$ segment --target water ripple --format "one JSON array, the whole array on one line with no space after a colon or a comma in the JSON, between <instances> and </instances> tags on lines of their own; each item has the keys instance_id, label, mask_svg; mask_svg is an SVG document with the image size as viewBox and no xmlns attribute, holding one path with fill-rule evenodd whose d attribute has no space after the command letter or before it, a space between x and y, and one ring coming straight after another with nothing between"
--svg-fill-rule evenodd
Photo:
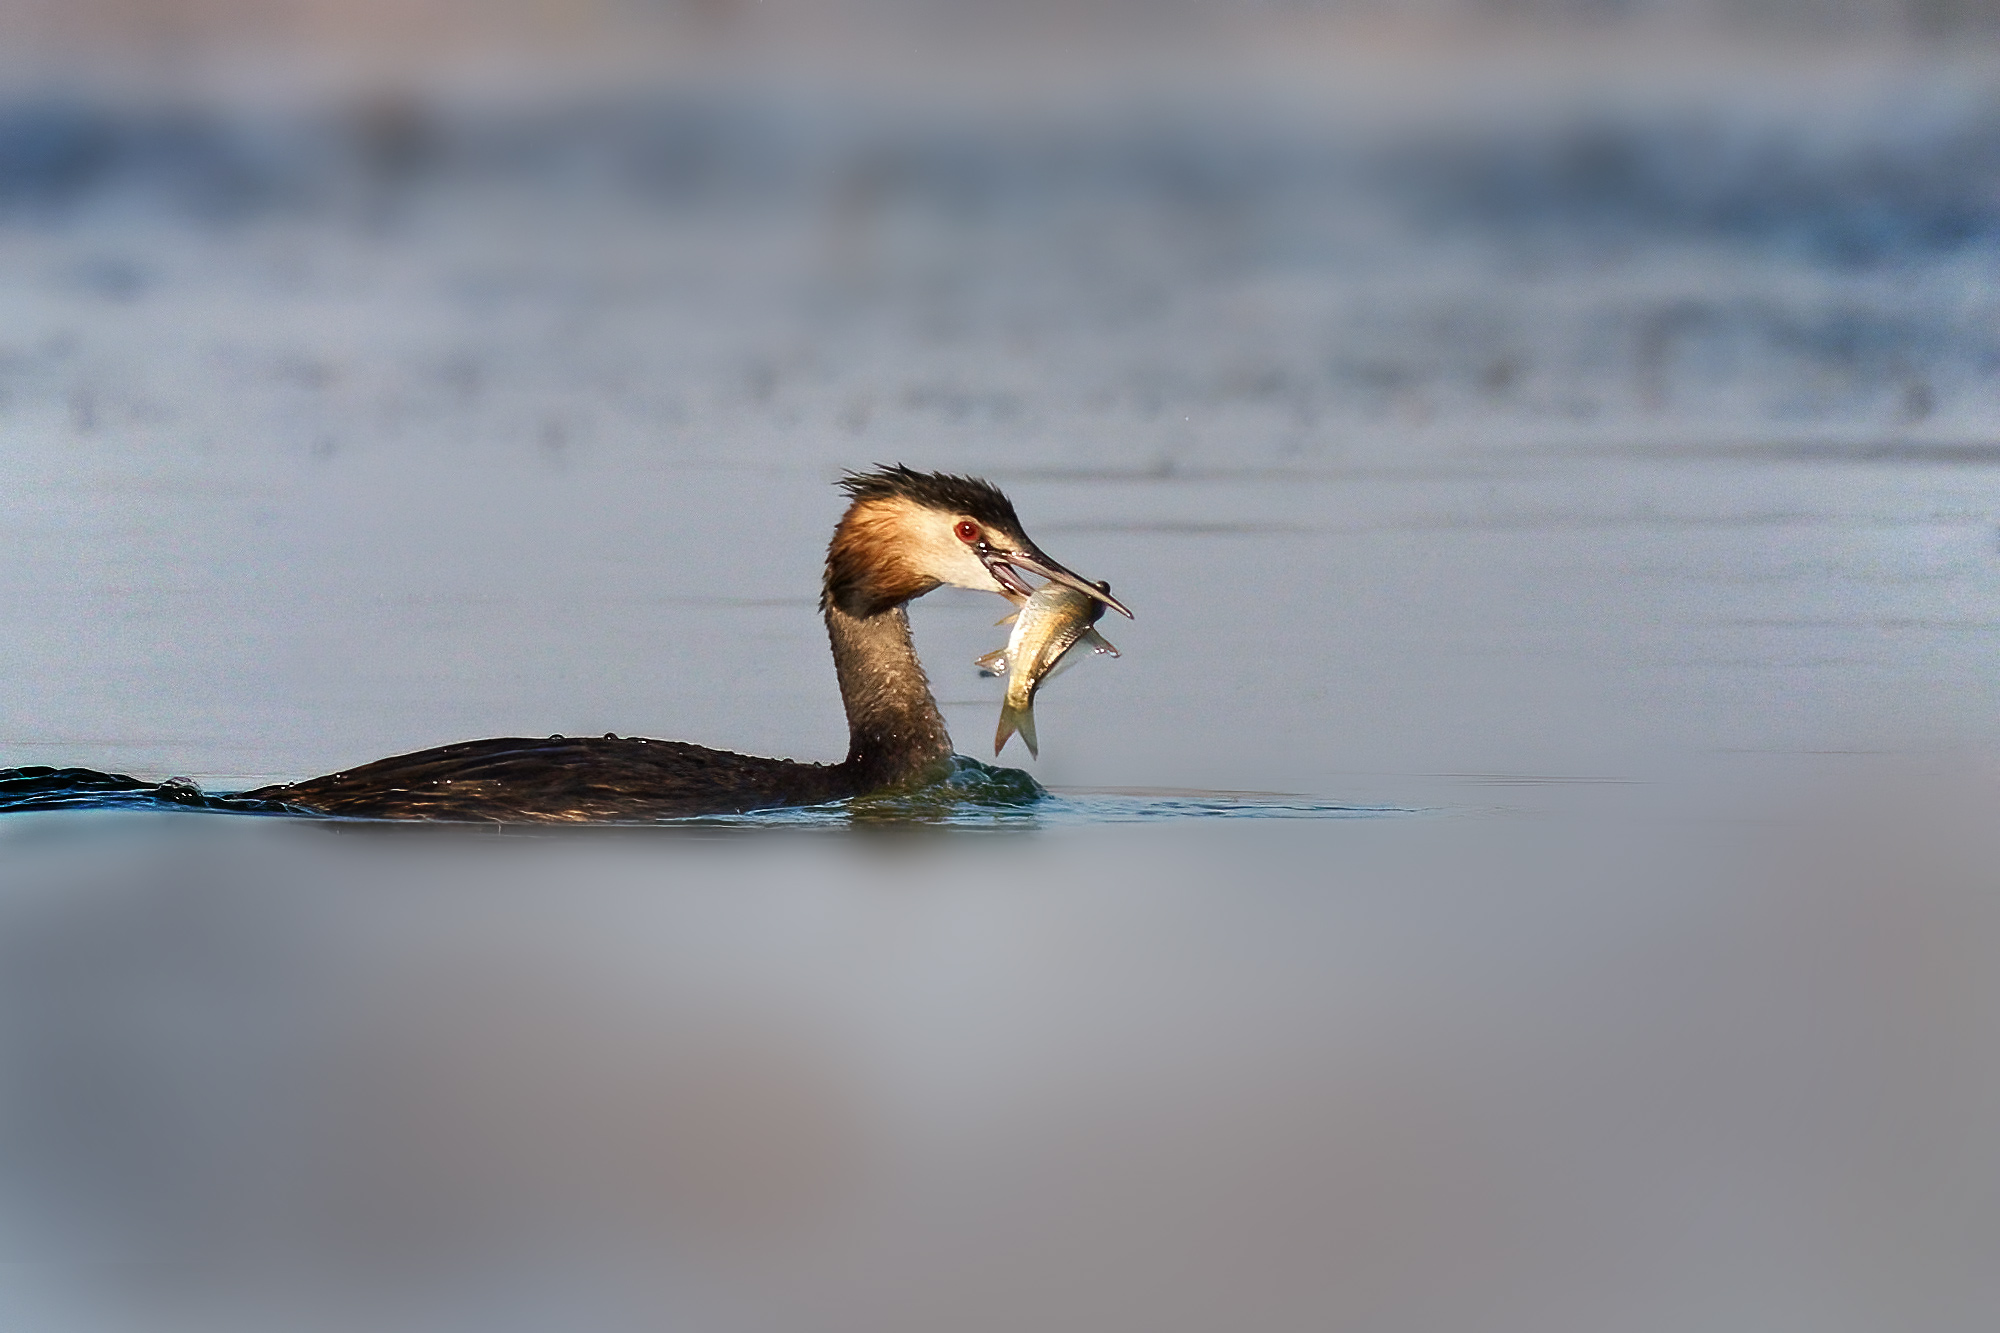
<instances>
[{"instance_id":1,"label":"water ripple","mask_svg":"<svg viewBox=\"0 0 2000 1333\"><path fill-rule=\"evenodd\" d=\"M1343 804L1294 793L1155 788L1045 790L1025 773L962 759L945 780L915 789L819 805L661 820L647 827L815 828L903 826L972 829L1023 829L1225 818L1301 819L1360 818L1416 813L1408 808ZM343 825L405 822L329 818L272 801L204 791L185 777L156 782L88 769L31 766L0 771L0 814L63 811L171 811L277 815Z\"/></svg>"}]
</instances>

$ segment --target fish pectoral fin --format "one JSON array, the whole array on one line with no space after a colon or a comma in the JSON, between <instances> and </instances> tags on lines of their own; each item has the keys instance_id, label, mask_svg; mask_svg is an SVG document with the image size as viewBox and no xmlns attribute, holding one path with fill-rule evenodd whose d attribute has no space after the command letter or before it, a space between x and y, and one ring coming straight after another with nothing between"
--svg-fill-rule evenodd
<instances>
[{"instance_id":1,"label":"fish pectoral fin","mask_svg":"<svg viewBox=\"0 0 2000 1333\"><path fill-rule=\"evenodd\" d=\"M1001 618L993 623L997 626L1001 626L1013 624L1018 620L1019 612L1017 611Z\"/></svg>"},{"instance_id":2,"label":"fish pectoral fin","mask_svg":"<svg viewBox=\"0 0 2000 1333\"><path fill-rule=\"evenodd\" d=\"M1038 685L1063 674L1087 655L1076 650L1086 644L1092 647L1092 655L1108 653L1114 657L1119 655L1116 649L1092 631L1087 631L1073 642L1041 676Z\"/></svg>"},{"instance_id":3,"label":"fish pectoral fin","mask_svg":"<svg viewBox=\"0 0 2000 1333\"><path fill-rule=\"evenodd\" d=\"M1006 674L1008 668L1006 649L1002 648L986 654L974 660L973 664L984 675L997 676Z\"/></svg>"}]
</instances>

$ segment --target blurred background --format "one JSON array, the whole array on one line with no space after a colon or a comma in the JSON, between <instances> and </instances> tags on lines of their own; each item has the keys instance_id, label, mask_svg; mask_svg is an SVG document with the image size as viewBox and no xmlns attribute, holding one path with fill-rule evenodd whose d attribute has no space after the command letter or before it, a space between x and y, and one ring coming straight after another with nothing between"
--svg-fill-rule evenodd
<instances>
[{"instance_id":1,"label":"blurred background","mask_svg":"<svg viewBox=\"0 0 2000 1333\"><path fill-rule=\"evenodd\" d=\"M578 842L447 831L383 838L222 816L9 816L0 837L0 1324L34 1329L1364 1330L1987 1329L1996 1303L1993 827L2000 685L2000 5L1990 0L1099 0L1001 5L935 0L0 0L0 763L86 766L227 791L477 735L620 732L835 760L846 738L814 599L841 470L897 461L993 478L1041 545L1133 606L1118 646L1043 692L1037 773L1071 804L908 828L716 829ZM961 751L982 757L999 694L969 663L999 643L997 601L944 590L913 609L918 642Z\"/></svg>"},{"instance_id":2,"label":"blurred background","mask_svg":"<svg viewBox=\"0 0 2000 1333\"><path fill-rule=\"evenodd\" d=\"M1009 488L1038 540L1142 609L1122 662L1077 672L1044 702L1068 734L1037 772L1058 783L1306 790L1368 803L1405 778L1444 773L1642 772L1672 756L1985 743L1994 738L1996 242L2000 242L2000 102L1987 7L1968 4L1310 5L522 3L12 5L0 102L0 409L6 444L3 736L11 757L245 786L474 735L629 732L815 758L839 757L845 738L813 600L839 470L888 460L981 473ZM963 747L990 727L994 694L964 664L993 645L985 598L939 593L919 608L918 637Z\"/></svg>"}]
</instances>

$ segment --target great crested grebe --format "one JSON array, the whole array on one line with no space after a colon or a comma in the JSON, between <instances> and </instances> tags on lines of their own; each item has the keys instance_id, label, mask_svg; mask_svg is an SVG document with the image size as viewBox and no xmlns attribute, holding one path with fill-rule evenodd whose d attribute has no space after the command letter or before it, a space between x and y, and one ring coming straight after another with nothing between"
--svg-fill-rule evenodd
<instances>
[{"instance_id":1,"label":"great crested grebe","mask_svg":"<svg viewBox=\"0 0 2000 1333\"><path fill-rule=\"evenodd\" d=\"M628 738L504 738L458 743L382 760L314 779L243 794L336 816L452 821L555 822L638 820L815 804L915 784L945 771L954 748L912 645L906 603L945 584L1001 594L1029 594L1023 571L1074 588L1131 617L1121 602L1044 555L1024 534L1009 499L985 481L894 466L841 479L849 502L829 545L821 602L850 733L847 758L830 765L742 755L681 742Z\"/></svg>"}]
</instances>

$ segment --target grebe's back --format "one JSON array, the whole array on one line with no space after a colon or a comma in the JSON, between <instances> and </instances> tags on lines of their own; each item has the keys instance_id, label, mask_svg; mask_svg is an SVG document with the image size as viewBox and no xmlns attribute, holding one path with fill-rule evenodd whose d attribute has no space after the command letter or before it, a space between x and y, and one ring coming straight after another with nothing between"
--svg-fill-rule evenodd
<instances>
[{"instance_id":1,"label":"grebe's back","mask_svg":"<svg viewBox=\"0 0 2000 1333\"><path fill-rule=\"evenodd\" d=\"M816 804L860 794L845 767L744 755L681 742L619 737L551 738L500 738L457 743L386 759L298 783L245 794L329 815L392 819L498 822L628 822Z\"/></svg>"}]
</instances>

